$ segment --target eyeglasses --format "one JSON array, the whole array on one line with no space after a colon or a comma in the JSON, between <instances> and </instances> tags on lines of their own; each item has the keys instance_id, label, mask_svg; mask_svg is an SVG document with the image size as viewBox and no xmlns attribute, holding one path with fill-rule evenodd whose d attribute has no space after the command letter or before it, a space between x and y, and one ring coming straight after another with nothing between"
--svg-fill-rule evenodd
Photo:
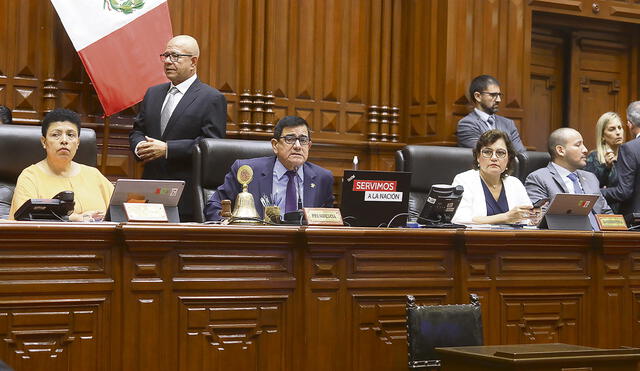
<instances>
[{"instance_id":1,"label":"eyeglasses","mask_svg":"<svg viewBox=\"0 0 640 371\"><path fill-rule=\"evenodd\" d=\"M298 136L291 134L284 136L278 139L284 139L285 143L292 145L297 141L299 141L300 145L303 146L308 145L310 141L309 137L305 135Z\"/></svg>"},{"instance_id":2,"label":"eyeglasses","mask_svg":"<svg viewBox=\"0 0 640 371\"><path fill-rule=\"evenodd\" d=\"M480 151L482 157L487 158L492 158L495 152L495 156L499 159L501 159L505 158L508 154L507 150L499 149L495 150L495 151L489 148L485 148Z\"/></svg>"},{"instance_id":3,"label":"eyeglasses","mask_svg":"<svg viewBox=\"0 0 640 371\"><path fill-rule=\"evenodd\" d=\"M170 53L164 52L166 53L160 54L160 58L162 62L165 62L167 57L171 60L170 61L174 63L178 61L180 57L190 57L194 55L188 54Z\"/></svg>"},{"instance_id":4,"label":"eyeglasses","mask_svg":"<svg viewBox=\"0 0 640 371\"><path fill-rule=\"evenodd\" d=\"M499 92L490 92L482 91L481 94L486 94L490 96L491 98L495 100L496 98L500 97L500 99L503 99L504 95L503 93Z\"/></svg>"}]
</instances>

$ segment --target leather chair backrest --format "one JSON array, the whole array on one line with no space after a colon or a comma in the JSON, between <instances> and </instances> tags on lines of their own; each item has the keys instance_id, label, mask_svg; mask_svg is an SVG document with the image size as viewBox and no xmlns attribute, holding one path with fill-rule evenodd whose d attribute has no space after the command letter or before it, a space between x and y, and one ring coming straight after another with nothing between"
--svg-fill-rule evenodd
<instances>
[{"instance_id":1,"label":"leather chair backrest","mask_svg":"<svg viewBox=\"0 0 640 371\"><path fill-rule=\"evenodd\" d=\"M424 205L426 197L433 184L451 184L456 175L472 168L474 159L472 149L468 148L420 145L408 145L396 152L396 171L406 171L412 173L410 190L409 211L411 215L419 215ZM517 176L519 168L518 160L516 157L516 165L512 175Z\"/></svg>"},{"instance_id":2,"label":"leather chair backrest","mask_svg":"<svg viewBox=\"0 0 640 371\"><path fill-rule=\"evenodd\" d=\"M197 222L204 222L204 206L215 189L223 184L225 176L230 170L232 164L239 159L244 159L274 155L270 141L243 140L233 139L219 139L207 138L201 140L194 150L193 159L193 169L194 216Z\"/></svg>"},{"instance_id":3,"label":"leather chair backrest","mask_svg":"<svg viewBox=\"0 0 640 371\"><path fill-rule=\"evenodd\" d=\"M409 204L409 211L411 215L418 215L424 205L426 196L430 190L433 184L451 184L455 176L459 173L471 169L473 158L471 149L467 148L438 146L416 145L408 145L396 152L396 170L410 172L412 173L411 180Z\"/></svg>"},{"instance_id":4,"label":"leather chair backrest","mask_svg":"<svg viewBox=\"0 0 640 371\"><path fill-rule=\"evenodd\" d=\"M524 183L528 175L534 171L547 166L550 160L550 154L547 152L531 151L527 151L526 156L518 155L519 163L519 179Z\"/></svg>"},{"instance_id":5,"label":"leather chair backrest","mask_svg":"<svg viewBox=\"0 0 640 371\"><path fill-rule=\"evenodd\" d=\"M44 159L46 154L40 141L41 136L41 126L23 125L0 125L0 219L7 219L14 190L18 176L25 168ZM90 166L96 167L97 163L96 135L94 129L82 128L80 135L80 144L73 161Z\"/></svg>"},{"instance_id":6,"label":"leather chair backrest","mask_svg":"<svg viewBox=\"0 0 640 371\"><path fill-rule=\"evenodd\" d=\"M423 369L440 366L439 356L435 349L437 347L468 346L476 346L483 345L483 339L482 320L480 304L476 295L470 294L472 304L448 305L417 305L413 296L407 296L407 304L406 309L407 315L408 369Z\"/></svg>"}]
</instances>

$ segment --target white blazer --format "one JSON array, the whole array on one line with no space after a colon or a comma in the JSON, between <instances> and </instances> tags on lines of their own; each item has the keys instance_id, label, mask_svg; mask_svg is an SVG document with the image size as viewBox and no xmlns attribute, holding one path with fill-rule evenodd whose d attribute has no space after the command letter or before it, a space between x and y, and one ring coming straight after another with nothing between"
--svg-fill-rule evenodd
<instances>
[{"instance_id":1,"label":"white blazer","mask_svg":"<svg viewBox=\"0 0 640 371\"><path fill-rule=\"evenodd\" d=\"M457 175L454 179L452 185L462 185L464 188L463 196L459 206L452 220L453 223L462 224L472 224L473 217L480 216L487 216L487 211L485 197L481 181L480 175L478 170L469 170ZM516 206L528 205L532 205L524 186L517 177L509 176L502 180L509 208L510 209Z\"/></svg>"}]
</instances>

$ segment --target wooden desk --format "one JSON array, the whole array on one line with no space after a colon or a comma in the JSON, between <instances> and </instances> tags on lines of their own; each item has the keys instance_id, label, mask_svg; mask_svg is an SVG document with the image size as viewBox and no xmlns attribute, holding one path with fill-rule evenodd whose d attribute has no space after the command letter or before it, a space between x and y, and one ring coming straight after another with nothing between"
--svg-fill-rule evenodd
<instances>
[{"instance_id":1,"label":"wooden desk","mask_svg":"<svg viewBox=\"0 0 640 371\"><path fill-rule=\"evenodd\" d=\"M481 296L486 344L558 342L608 348L640 345L640 234L545 231L475 231L354 228L227 226L150 224L0 223L0 357L20 371L177 371L222 370L332 371L407 370L405 295L412 293L420 304L466 303L470 292Z\"/></svg>"},{"instance_id":2,"label":"wooden desk","mask_svg":"<svg viewBox=\"0 0 640 371\"><path fill-rule=\"evenodd\" d=\"M603 349L558 343L550 344L532 344L436 348L442 358L442 371L513 371L517 370L538 371L632 371L637 369L640 358L640 349Z\"/></svg>"}]
</instances>

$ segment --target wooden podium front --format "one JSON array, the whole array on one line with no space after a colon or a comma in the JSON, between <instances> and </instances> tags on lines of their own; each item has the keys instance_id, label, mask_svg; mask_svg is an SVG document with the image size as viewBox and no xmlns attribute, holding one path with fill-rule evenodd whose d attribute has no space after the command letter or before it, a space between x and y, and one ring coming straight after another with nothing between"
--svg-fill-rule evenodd
<instances>
[{"instance_id":1,"label":"wooden podium front","mask_svg":"<svg viewBox=\"0 0 640 371\"><path fill-rule=\"evenodd\" d=\"M509 370L548 371L631 371L639 370L638 365L640 358L640 349L635 348L621 349L604 349L557 343L549 344L532 344L510 345L454 347L436 349L441 355L442 371L505 371Z\"/></svg>"}]
</instances>

